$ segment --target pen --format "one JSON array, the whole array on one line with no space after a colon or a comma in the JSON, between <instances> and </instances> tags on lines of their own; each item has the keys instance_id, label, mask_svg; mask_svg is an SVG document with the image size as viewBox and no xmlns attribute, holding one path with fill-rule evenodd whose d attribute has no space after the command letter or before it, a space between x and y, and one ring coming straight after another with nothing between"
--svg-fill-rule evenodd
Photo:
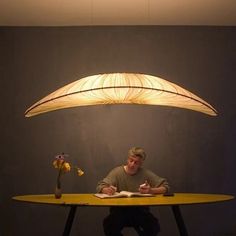
<instances>
[{"instance_id":1,"label":"pen","mask_svg":"<svg viewBox=\"0 0 236 236\"><path fill-rule=\"evenodd\" d=\"M149 185L147 180L145 180L144 184L142 184L141 183L140 188L143 188Z\"/></svg>"},{"instance_id":2,"label":"pen","mask_svg":"<svg viewBox=\"0 0 236 236\"><path fill-rule=\"evenodd\" d=\"M111 185L110 184L110 188L112 188L116 193L117 189L115 186Z\"/></svg>"}]
</instances>

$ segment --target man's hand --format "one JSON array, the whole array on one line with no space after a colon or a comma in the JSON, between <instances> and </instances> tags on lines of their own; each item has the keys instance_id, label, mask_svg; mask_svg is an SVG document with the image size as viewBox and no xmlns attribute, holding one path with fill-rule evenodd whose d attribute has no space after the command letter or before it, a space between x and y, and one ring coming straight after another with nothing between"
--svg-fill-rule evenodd
<instances>
[{"instance_id":1,"label":"man's hand","mask_svg":"<svg viewBox=\"0 0 236 236\"><path fill-rule=\"evenodd\" d=\"M102 193L110 195L113 195L117 190L117 188L116 187L111 185L112 186L105 187L102 189Z\"/></svg>"},{"instance_id":2,"label":"man's hand","mask_svg":"<svg viewBox=\"0 0 236 236\"><path fill-rule=\"evenodd\" d=\"M145 183L141 185L140 184L139 191L139 192L145 194L146 193L150 193L151 191L151 187L146 180Z\"/></svg>"}]
</instances>

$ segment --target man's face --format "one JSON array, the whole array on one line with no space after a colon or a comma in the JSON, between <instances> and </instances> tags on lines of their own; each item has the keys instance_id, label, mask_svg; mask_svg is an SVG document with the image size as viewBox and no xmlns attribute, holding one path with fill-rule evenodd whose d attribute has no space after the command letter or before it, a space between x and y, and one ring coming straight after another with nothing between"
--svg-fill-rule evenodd
<instances>
[{"instance_id":1,"label":"man's face","mask_svg":"<svg viewBox=\"0 0 236 236\"><path fill-rule=\"evenodd\" d=\"M129 156L127 160L127 170L128 174L132 174L131 175L136 173L142 164L142 162L143 162L141 158L137 156Z\"/></svg>"}]
</instances>

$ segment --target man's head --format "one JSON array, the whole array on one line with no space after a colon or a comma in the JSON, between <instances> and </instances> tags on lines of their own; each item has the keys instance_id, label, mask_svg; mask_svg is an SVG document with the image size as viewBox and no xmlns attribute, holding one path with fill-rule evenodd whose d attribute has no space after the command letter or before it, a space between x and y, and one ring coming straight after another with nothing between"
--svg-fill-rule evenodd
<instances>
[{"instance_id":1,"label":"man's head","mask_svg":"<svg viewBox=\"0 0 236 236\"><path fill-rule=\"evenodd\" d=\"M127 173L132 175L136 173L141 166L146 157L146 153L145 152L142 148L138 147L132 147L128 152L128 156L126 169Z\"/></svg>"},{"instance_id":2,"label":"man's head","mask_svg":"<svg viewBox=\"0 0 236 236\"><path fill-rule=\"evenodd\" d=\"M128 152L128 157L131 156L141 157L139 158L143 160L141 161L144 161L146 157L146 153L145 153L144 149L143 149L139 147L132 147Z\"/></svg>"}]
</instances>

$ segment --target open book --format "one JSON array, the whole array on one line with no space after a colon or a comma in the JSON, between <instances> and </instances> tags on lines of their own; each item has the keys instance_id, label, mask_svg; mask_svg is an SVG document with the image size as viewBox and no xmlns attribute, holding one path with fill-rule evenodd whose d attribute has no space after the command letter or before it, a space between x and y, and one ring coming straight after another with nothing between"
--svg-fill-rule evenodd
<instances>
[{"instance_id":1,"label":"open book","mask_svg":"<svg viewBox=\"0 0 236 236\"><path fill-rule=\"evenodd\" d=\"M111 195L106 194L102 193L98 193L94 194L96 197L101 198L112 198L127 197L151 197L156 195L152 194L143 194L139 192L132 192L126 191L122 191L120 192L116 192L115 194Z\"/></svg>"}]
</instances>

